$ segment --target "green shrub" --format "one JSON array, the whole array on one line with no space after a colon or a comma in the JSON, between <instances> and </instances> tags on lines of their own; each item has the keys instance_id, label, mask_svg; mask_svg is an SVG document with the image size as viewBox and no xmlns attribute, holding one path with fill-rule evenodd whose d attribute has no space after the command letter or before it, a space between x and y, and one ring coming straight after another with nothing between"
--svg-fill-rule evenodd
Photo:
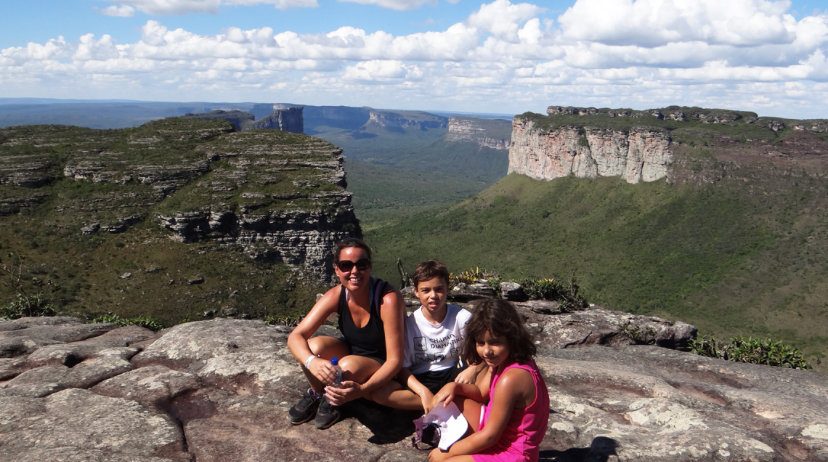
<instances>
[{"instance_id":1,"label":"green shrub","mask_svg":"<svg viewBox=\"0 0 828 462\"><path fill-rule=\"evenodd\" d=\"M24 317L49 316L55 316L56 312L51 304L44 294L38 294L31 296L18 295L17 299L13 301L5 307L0 307L0 317L11 319L18 319Z\"/></svg>"},{"instance_id":2,"label":"green shrub","mask_svg":"<svg viewBox=\"0 0 828 462\"><path fill-rule=\"evenodd\" d=\"M691 341L690 346L691 352L704 356L718 358L732 361L759 364L797 369L811 369L810 365L805 360L801 352L795 348L770 339L765 340L740 337L733 338L729 344L724 344L711 337L701 336Z\"/></svg>"},{"instance_id":3,"label":"green shrub","mask_svg":"<svg viewBox=\"0 0 828 462\"><path fill-rule=\"evenodd\" d=\"M95 318L90 322L95 323L111 323L122 327L125 326L138 326L147 328L151 330L156 331L163 329L165 326L161 320L157 318L146 316L139 316L131 318L124 318L116 314L109 313Z\"/></svg>"},{"instance_id":4,"label":"green shrub","mask_svg":"<svg viewBox=\"0 0 828 462\"><path fill-rule=\"evenodd\" d=\"M569 282L563 282L553 278L528 278L518 281L527 297L534 300L542 300L559 301L562 312L568 312L580 310L588 306L588 302L579 292L579 288L573 275Z\"/></svg>"}]
</instances>

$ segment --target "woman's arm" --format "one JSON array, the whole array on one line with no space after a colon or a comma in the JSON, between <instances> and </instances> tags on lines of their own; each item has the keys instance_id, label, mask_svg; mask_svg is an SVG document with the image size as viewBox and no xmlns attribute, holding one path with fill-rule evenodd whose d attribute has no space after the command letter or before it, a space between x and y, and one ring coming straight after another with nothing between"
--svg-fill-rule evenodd
<instances>
[{"instance_id":1,"label":"woman's arm","mask_svg":"<svg viewBox=\"0 0 828 462\"><path fill-rule=\"evenodd\" d=\"M337 311L339 295L342 286L336 286L328 291L317 302L310 311L294 330L288 336L287 344L295 359L304 365L309 357L314 355L308 344L308 339L313 335L329 316ZM328 361L312 360L309 369L314 376L326 384L333 380L334 372Z\"/></svg>"},{"instance_id":2,"label":"woman's arm","mask_svg":"<svg viewBox=\"0 0 828 462\"><path fill-rule=\"evenodd\" d=\"M518 407L525 407L527 394L534 392L534 384L531 374L523 369L514 368L505 372L496 383L491 405L492 407L483 429L478 431L454 444L447 453L441 453L440 456L468 455L478 453L496 443L502 434L514 409Z\"/></svg>"}]
</instances>

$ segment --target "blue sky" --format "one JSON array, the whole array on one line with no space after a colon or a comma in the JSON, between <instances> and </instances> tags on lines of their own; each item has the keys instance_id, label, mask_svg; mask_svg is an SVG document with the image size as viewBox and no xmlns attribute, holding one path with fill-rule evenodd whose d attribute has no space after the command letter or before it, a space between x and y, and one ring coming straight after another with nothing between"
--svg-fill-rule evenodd
<instances>
[{"instance_id":1,"label":"blue sky","mask_svg":"<svg viewBox=\"0 0 828 462\"><path fill-rule=\"evenodd\" d=\"M760 114L802 118L828 118L828 14L815 1L713 0L576 0L563 1L379 0L36 0L3 2L0 17L0 97L29 97L171 101L282 102L499 113L541 112L549 105L648 108L674 104L754 110Z\"/></svg>"}]
</instances>

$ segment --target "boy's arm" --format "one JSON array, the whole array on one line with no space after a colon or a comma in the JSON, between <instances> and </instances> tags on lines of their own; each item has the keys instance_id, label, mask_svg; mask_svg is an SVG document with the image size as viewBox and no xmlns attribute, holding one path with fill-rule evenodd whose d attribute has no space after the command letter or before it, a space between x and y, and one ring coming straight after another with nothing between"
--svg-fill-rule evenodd
<instances>
[{"instance_id":1,"label":"boy's arm","mask_svg":"<svg viewBox=\"0 0 828 462\"><path fill-rule=\"evenodd\" d=\"M471 384L475 383L478 375L486 366L484 362L481 362L480 364L468 366L465 370L461 371L457 376L454 381L455 382L463 384Z\"/></svg>"},{"instance_id":2,"label":"boy's arm","mask_svg":"<svg viewBox=\"0 0 828 462\"><path fill-rule=\"evenodd\" d=\"M461 384L454 382L449 382L433 397L433 406L435 407L441 403L444 407L449 405L457 395L461 395L481 403L485 401L485 399L479 387L475 384Z\"/></svg>"},{"instance_id":3,"label":"boy's arm","mask_svg":"<svg viewBox=\"0 0 828 462\"><path fill-rule=\"evenodd\" d=\"M433 395L430 390L417 379L410 371L407 367L403 367L398 375L399 381L404 384L417 395L421 398L424 410L424 413L428 413L433 406L432 405Z\"/></svg>"}]
</instances>

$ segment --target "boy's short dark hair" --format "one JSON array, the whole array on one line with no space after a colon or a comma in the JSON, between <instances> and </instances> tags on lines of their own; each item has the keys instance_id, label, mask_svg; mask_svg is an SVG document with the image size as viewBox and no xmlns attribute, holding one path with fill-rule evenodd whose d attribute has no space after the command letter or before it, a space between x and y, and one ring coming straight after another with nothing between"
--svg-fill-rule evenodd
<instances>
[{"instance_id":1,"label":"boy's short dark hair","mask_svg":"<svg viewBox=\"0 0 828 462\"><path fill-rule=\"evenodd\" d=\"M436 278L442 278L447 286L450 284L450 276L447 268L443 263L438 260L434 259L419 264L415 269L412 275L412 281L415 289L418 288L420 282L427 281Z\"/></svg>"}]
</instances>

